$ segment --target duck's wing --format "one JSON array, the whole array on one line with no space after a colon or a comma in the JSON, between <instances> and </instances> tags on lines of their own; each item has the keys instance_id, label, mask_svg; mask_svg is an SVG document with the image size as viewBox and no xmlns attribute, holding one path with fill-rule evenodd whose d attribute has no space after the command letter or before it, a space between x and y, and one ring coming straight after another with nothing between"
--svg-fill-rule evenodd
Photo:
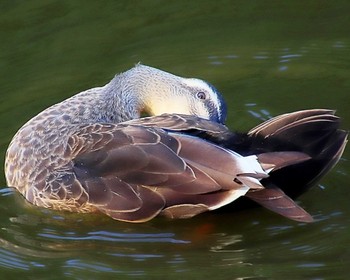
<instances>
[{"instance_id":1,"label":"duck's wing","mask_svg":"<svg viewBox=\"0 0 350 280\"><path fill-rule=\"evenodd\" d=\"M131 120L123 123L129 125L135 125L147 127L154 127L161 128L165 130L176 132L183 132L187 134L209 140L214 143L219 144L231 136L232 132L224 125L208 120L194 116L190 115L176 114L163 114L161 115Z\"/></svg>"},{"instance_id":2,"label":"duck's wing","mask_svg":"<svg viewBox=\"0 0 350 280\"><path fill-rule=\"evenodd\" d=\"M171 217L189 217L201 212L217 208L234 200L245 193L250 189L262 188L259 180L267 175L258 162L256 157L243 158L224 149L198 138L181 134L167 132L158 128L127 124L113 125L96 124L83 126L69 139L66 154L72 158L72 179L64 186L72 199L86 207L95 208L109 215L115 219L133 222L141 222L149 220L161 212ZM81 198L84 193L84 199Z\"/></svg>"},{"instance_id":3,"label":"duck's wing","mask_svg":"<svg viewBox=\"0 0 350 280\"><path fill-rule=\"evenodd\" d=\"M259 161L265 163L267 169L269 162L276 166L280 159L279 166L273 170L283 170L283 167L292 166L298 163L307 161L310 158L304 154L300 154L296 153L300 160L297 161L291 157L289 163L282 155L282 153L276 153L274 147L268 150L262 140L266 137L268 132L276 133L276 130L271 127L268 122L261 125L250 131L248 135L239 134L229 131L227 127L223 125L216 124L207 120L192 116L173 114L164 114L164 115L135 120L130 123L141 124L147 126L158 126L167 129L185 132L192 135L206 139L218 145L250 155L256 153L260 155ZM311 215L285 194L282 190L265 179L264 182L269 183L267 188L248 191L245 196L268 209L293 220L308 222L314 221ZM313 115L314 112L306 112L292 116L286 119L282 116L270 120L273 124L277 123L278 128L283 127L288 123L292 123L299 119ZM254 143L259 143L258 147L252 146L252 138ZM279 151L284 152L289 150L280 149ZM255 133L255 137L250 136Z\"/></svg>"}]
</instances>

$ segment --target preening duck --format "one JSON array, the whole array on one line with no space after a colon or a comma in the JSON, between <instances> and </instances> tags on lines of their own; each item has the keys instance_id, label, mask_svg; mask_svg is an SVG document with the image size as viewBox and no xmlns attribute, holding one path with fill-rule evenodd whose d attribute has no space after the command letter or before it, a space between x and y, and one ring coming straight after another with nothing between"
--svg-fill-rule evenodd
<instances>
[{"instance_id":1,"label":"preening duck","mask_svg":"<svg viewBox=\"0 0 350 280\"><path fill-rule=\"evenodd\" d=\"M339 120L332 111L323 109L307 110L282 115L267 121L245 133L232 132L224 124L226 116L226 105L220 93L210 84L199 79L183 78L145 65L137 65L131 69L117 75L105 86L87 90L48 108L27 122L14 136L7 151L5 163L5 172L8 185L17 189L28 201L37 206L85 213L100 211L117 220L132 222L145 222L159 215L175 218L188 218L207 211L238 205L245 207L250 200L291 219L306 222L312 221L312 217L292 200L298 196L316 182L337 163L346 145L347 133L339 128ZM141 118L142 113L150 116Z\"/></svg>"}]
</instances>

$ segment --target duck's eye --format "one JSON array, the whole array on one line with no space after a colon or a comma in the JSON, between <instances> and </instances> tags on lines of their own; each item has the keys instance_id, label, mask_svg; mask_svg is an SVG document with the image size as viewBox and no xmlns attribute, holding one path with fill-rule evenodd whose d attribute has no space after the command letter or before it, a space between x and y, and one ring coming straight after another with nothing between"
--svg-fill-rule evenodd
<instances>
[{"instance_id":1,"label":"duck's eye","mask_svg":"<svg viewBox=\"0 0 350 280\"><path fill-rule=\"evenodd\" d=\"M200 99L204 100L205 98L206 100L206 94L203 92L198 92L197 94L197 98Z\"/></svg>"}]
</instances>

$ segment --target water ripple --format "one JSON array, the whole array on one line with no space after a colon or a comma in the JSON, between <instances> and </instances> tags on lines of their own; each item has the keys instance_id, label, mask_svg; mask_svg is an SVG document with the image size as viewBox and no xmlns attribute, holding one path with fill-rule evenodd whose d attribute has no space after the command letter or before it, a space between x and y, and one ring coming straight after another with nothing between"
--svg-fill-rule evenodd
<instances>
[{"instance_id":1,"label":"water ripple","mask_svg":"<svg viewBox=\"0 0 350 280\"><path fill-rule=\"evenodd\" d=\"M175 235L171 233L147 234L138 234L126 233L128 234L120 233L115 233L104 231L99 231L97 232L90 232L85 236L79 236L73 233L65 233L65 235L47 232L48 233L38 233L38 237L39 236L51 239L64 240L76 240L74 241L83 240L93 240L113 242L125 242L140 243L138 242L147 243L166 243L185 244L190 243L190 241L175 239Z\"/></svg>"}]
</instances>

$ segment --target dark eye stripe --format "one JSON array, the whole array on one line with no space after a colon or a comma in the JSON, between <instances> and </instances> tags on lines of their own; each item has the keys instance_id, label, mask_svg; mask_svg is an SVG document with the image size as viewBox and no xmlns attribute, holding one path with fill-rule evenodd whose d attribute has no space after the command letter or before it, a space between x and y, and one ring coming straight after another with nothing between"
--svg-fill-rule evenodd
<instances>
[{"instance_id":1,"label":"dark eye stripe","mask_svg":"<svg viewBox=\"0 0 350 280\"><path fill-rule=\"evenodd\" d=\"M223 123L225 122L227 111L226 103L219 91L211 84L207 82L206 81L207 84L214 93L215 95L213 96L215 100L212 105L212 110L216 111L217 112L213 113L218 118L218 122Z\"/></svg>"}]
</instances>

